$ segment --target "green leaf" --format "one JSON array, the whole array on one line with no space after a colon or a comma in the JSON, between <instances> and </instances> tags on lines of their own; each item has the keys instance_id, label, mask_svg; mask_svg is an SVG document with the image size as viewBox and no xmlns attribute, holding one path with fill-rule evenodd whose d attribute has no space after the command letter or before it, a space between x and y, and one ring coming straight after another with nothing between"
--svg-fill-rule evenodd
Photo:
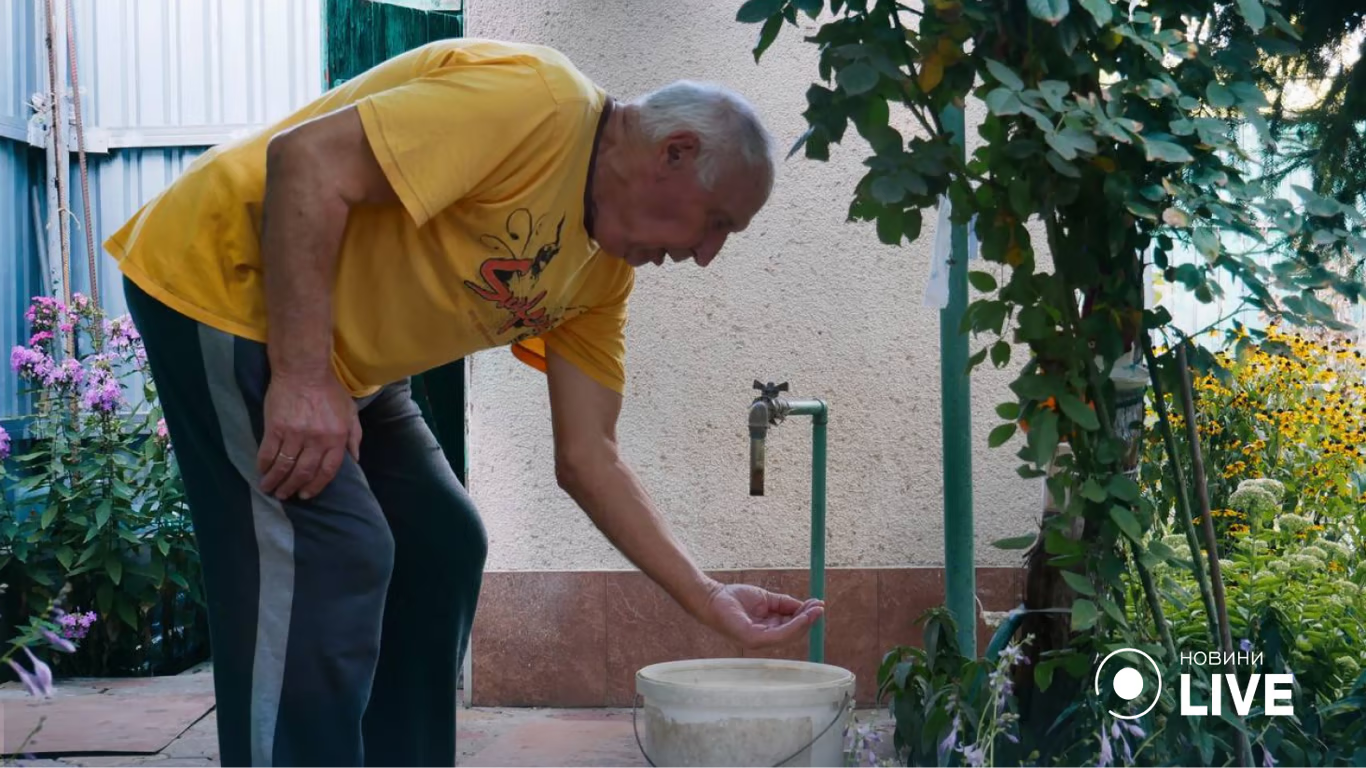
<instances>
[{"instance_id":1,"label":"green leaf","mask_svg":"<svg viewBox=\"0 0 1366 768\"><path fill-rule=\"evenodd\" d=\"M1009 422L996 426L990 433L988 439L988 445L992 448L996 448L1004 444L1011 438L1012 438L1017 430L1017 424L1013 422Z\"/></svg>"},{"instance_id":2,"label":"green leaf","mask_svg":"<svg viewBox=\"0 0 1366 768\"><path fill-rule=\"evenodd\" d=\"M1175 163L1193 162L1193 156L1181 145L1163 140L1147 139L1144 143L1146 156L1149 161L1159 161Z\"/></svg>"},{"instance_id":3,"label":"green leaf","mask_svg":"<svg viewBox=\"0 0 1366 768\"><path fill-rule=\"evenodd\" d=\"M120 618L132 629L137 630L138 628L137 614L132 604L130 599L124 598L117 601L117 612Z\"/></svg>"},{"instance_id":4,"label":"green leaf","mask_svg":"<svg viewBox=\"0 0 1366 768\"><path fill-rule=\"evenodd\" d=\"M1047 162L1060 174L1072 178L1081 178L1081 172L1076 168L1060 157L1055 151L1051 151L1046 156Z\"/></svg>"},{"instance_id":5,"label":"green leaf","mask_svg":"<svg viewBox=\"0 0 1366 768\"><path fill-rule=\"evenodd\" d=\"M1023 535L1019 536L996 540L991 546L1005 550L1023 550L1033 545L1037 539L1037 535Z\"/></svg>"},{"instance_id":6,"label":"green leaf","mask_svg":"<svg viewBox=\"0 0 1366 768\"><path fill-rule=\"evenodd\" d=\"M1054 25L1058 24L1070 11L1068 0L1027 0L1028 9L1033 16Z\"/></svg>"},{"instance_id":7,"label":"green leaf","mask_svg":"<svg viewBox=\"0 0 1366 768\"><path fill-rule=\"evenodd\" d=\"M1108 486L1108 490L1111 495L1123 501L1134 502L1139 498L1140 493L1140 489L1136 482L1124 475L1117 474L1112 476Z\"/></svg>"},{"instance_id":8,"label":"green leaf","mask_svg":"<svg viewBox=\"0 0 1366 768\"><path fill-rule=\"evenodd\" d=\"M58 514L59 508L56 504L52 504L45 509L40 520L40 528L45 530L51 526Z\"/></svg>"},{"instance_id":9,"label":"green leaf","mask_svg":"<svg viewBox=\"0 0 1366 768\"><path fill-rule=\"evenodd\" d=\"M105 564L105 569L109 576L113 585L118 586L121 580L123 571L123 562L114 554L111 553L106 555Z\"/></svg>"},{"instance_id":10,"label":"green leaf","mask_svg":"<svg viewBox=\"0 0 1366 768\"><path fill-rule=\"evenodd\" d=\"M782 15L773 15L765 22L752 52L756 65L760 61L762 56L775 41L782 27L783 19Z\"/></svg>"},{"instance_id":11,"label":"green leaf","mask_svg":"<svg viewBox=\"0 0 1366 768\"><path fill-rule=\"evenodd\" d=\"M894 178L887 176L881 176L873 181L870 190L874 198L884 205L891 205L901 202L904 196L904 190L901 184Z\"/></svg>"},{"instance_id":12,"label":"green leaf","mask_svg":"<svg viewBox=\"0 0 1366 768\"><path fill-rule=\"evenodd\" d=\"M988 58L986 62L986 66L991 75L1006 88L1012 91L1019 91L1024 89L1025 85L1022 79L1006 65L996 60Z\"/></svg>"},{"instance_id":13,"label":"green leaf","mask_svg":"<svg viewBox=\"0 0 1366 768\"><path fill-rule=\"evenodd\" d=\"M987 272L975 271L970 271L968 277L969 281L973 287L980 292L987 293L993 291L997 288L997 283L993 275Z\"/></svg>"},{"instance_id":14,"label":"green leaf","mask_svg":"<svg viewBox=\"0 0 1366 768\"><path fill-rule=\"evenodd\" d=\"M1010 344L1003 340L998 342L991 347L990 356L993 364L997 369L1002 368L1009 363L1012 351Z\"/></svg>"},{"instance_id":15,"label":"green leaf","mask_svg":"<svg viewBox=\"0 0 1366 768\"><path fill-rule=\"evenodd\" d=\"M169 555L170 548L170 544L165 538L158 538L156 541L156 545L163 556Z\"/></svg>"},{"instance_id":16,"label":"green leaf","mask_svg":"<svg viewBox=\"0 0 1366 768\"><path fill-rule=\"evenodd\" d=\"M1098 608L1092 601L1085 599L1079 599L1073 604L1071 615L1071 630L1079 632L1092 628L1098 617Z\"/></svg>"},{"instance_id":17,"label":"green leaf","mask_svg":"<svg viewBox=\"0 0 1366 768\"><path fill-rule=\"evenodd\" d=\"M1007 402L999 404L994 411L1000 418L1012 421L1018 420L1020 413L1020 408L1018 403L1014 402Z\"/></svg>"},{"instance_id":18,"label":"green leaf","mask_svg":"<svg viewBox=\"0 0 1366 768\"><path fill-rule=\"evenodd\" d=\"M1096 592L1092 584L1086 576L1077 572L1064 569L1061 573L1065 581L1072 589L1081 594L1089 596L1095 596Z\"/></svg>"},{"instance_id":19,"label":"green leaf","mask_svg":"<svg viewBox=\"0 0 1366 768\"><path fill-rule=\"evenodd\" d=\"M1058 663L1055 659L1050 659L1039 663L1035 670L1034 674L1036 685L1040 691L1046 691L1051 685L1054 673Z\"/></svg>"},{"instance_id":20,"label":"green leaf","mask_svg":"<svg viewBox=\"0 0 1366 768\"><path fill-rule=\"evenodd\" d=\"M1002 87L988 93L985 102L990 112L995 115L1002 116L1014 115L1020 113L1024 106L1017 93Z\"/></svg>"},{"instance_id":21,"label":"green leaf","mask_svg":"<svg viewBox=\"0 0 1366 768\"><path fill-rule=\"evenodd\" d=\"M1098 26L1103 27L1107 26L1113 18L1113 14L1110 0L1079 0L1079 4L1093 16Z\"/></svg>"},{"instance_id":22,"label":"green leaf","mask_svg":"<svg viewBox=\"0 0 1366 768\"><path fill-rule=\"evenodd\" d=\"M1085 499L1095 502L1103 502L1107 497L1106 492L1094 478L1088 478L1085 482L1080 492Z\"/></svg>"},{"instance_id":23,"label":"green leaf","mask_svg":"<svg viewBox=\"0 0 1366 768\"><path fill-rule=\"evenodd\" d=\"M860 61L851 64L841 69L836 78L838 84L847 94L855 96L860 95L869 91L876 86L879 78L878 74L871 66Z\"/></svg>"},{"instance_id":24,"label":"green leaf","mask_svg":"<svg viewBox=\"0 0 1366 768\"><path fill-rule=\"evenodd\" d=\"M886 207L878 214L876 227L879 240L886 245L899 245L903 234L902 219L902 209L895 207Z\"/></svg>"},{"instance_id":25,"label":"green leaf","mask_svg":"<svg viewBox=\"0 0 1366 768\"><path fill-rule=\"evenodd\" d=\"M56 550L56 557L58 561L65 570L70 570L75 557L75 552L69 545L63 545Z\"/></svg>"},{"instance_id":26,"label":"green leaf","mask_svg":"<svg viewBox=\"0 0 1366 768\"><path fill-rule=\"evenodd\" d=\"M1100 597L1099 602L1101 607L1108 616L1121 626L1128 626L1128 620L1120 609L1118 605L1108 598Z\"/></svg>"},{"instance_id":27,"label":"green leaf","mask_svg":"<svg viewBox=\"0 0 1366 768\"><path fill-rule=\"evenodd\" d=\"M1135 542L1141 541L1141 532L1139 524L1133 513L1129 510L1118 506L1110 507L1109 516L1124 533L1128 537Z\"/></svg>"},{"instance_id":28,"label":"green leaf","mask_svg":"<svg viewBox=\"0 0 1366 768\"><path fill-rule=\"evenodd\" d=\"M1211 105L1217 108L1224 109L1234 106L1235 100L1233 93L1226 87L1216 82L1210 82L1206 89L1206 95L1207 99Z\"/></svg>"},{"instance_id":29,"label":"green leaf","mask_svg":"<svg viewBox=\"0 0 1366 768\"><path fill-rule=\"evenodd\" d=\"M1099 422L1095 413L1073 394L1069 393L1062 393L1056 400L1065 415L1084 430L1092 431L1099 429Z\"/></svg>"},{"instance_id":30,"label":"green leaf","mask_svg":"<svg viewBox=\"0 0 1366 768\"><path fill-rule=\"evenodd\" d=\"M1238 0L1238 6L1241 13L1254 32L1260 32L1266 24L1266 12L1260 0Z\"/></svg>"},{"instance_id":31,"label":"green leaf","mask_svg":"<svg viewBox=\"0 0 1366 768\"><path fill-rule=\"evenodd\" d=\"M102 529L108 521L113 511L113 503L112 499L104 499L96 509L95 523L96 529Z\"/></svg>"},{"instance_id":32,"label":"green leaf","mask_svg":"<svg viewBox=\"0 0 1366 768\"><path fill-rule=\"evenodd\" d=\"M1193 230L1192 235L1193 242L1197 250L1208 259L1212 261L1220 255L1220 242L1218 236L1212 229L1201 227Z\"/></svg>"},{"instance_id":33,"label":"green leaf","mask_svg":"<svg viewBox=\"0 0 1366 768\"><path fill-rule=\"evenodd\" d=\"M785 0L748 0L737 10L736 21L742 23L759 23L780 12Z\"/></svg>"},{"instance_id":34,"label":"green leaf","mask_svg":"<svg viewBox=\"0 0 1366 768\"><path fill-rule=\"evenodd\" d=\"M1058 414L1053 411L1044 411L1033 419L1029 434L1034 453L1035 464L1044 467L1048 466L1052 459L1058 444Z\"/></svg>"},{"instance_id":35,"label":"green leaf","mask_svg":"<svg viewBox=\"0 0 1366 768\"><path fill-rule=\"evenodd\" d=\"M1254 83L1243 81L1230 84L1229 89L1240 105L1253 108L1262 108L1269 105L1265 95Z\"/></svg>"},{"instance_id":36,"label":"green leaf","mask_svg":"<svg viewBox=\"0 0 1366 768\"><path fill-rule=\"evenodd\" d=\"M1070 94L1070 86L1065 81L1051 80L1046 80L1039 83L1039 90L1043 98L1054 111L1061 113L1064 109L1064 99Z\"/></svg>"}]
</instances>

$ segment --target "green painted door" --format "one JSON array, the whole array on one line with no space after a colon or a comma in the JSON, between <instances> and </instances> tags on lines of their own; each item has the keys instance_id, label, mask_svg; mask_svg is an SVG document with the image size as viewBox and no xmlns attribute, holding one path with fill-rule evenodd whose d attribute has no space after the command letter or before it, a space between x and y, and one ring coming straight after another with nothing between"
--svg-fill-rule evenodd
<instances>
[{"instance_id":1,"label":"green painted door","mask_svg":"<svg viewBox=\"0 0 1366 768\"><path fill-rule=\"evenodd\" d=\"M418 9L425 3L409 2L404 5L372 0L325 0L324 78L326 87L333 87L392 57L435 40L463 36L463 15L461 11ZM413 378L413 395L461 482L465 485L467 468L465 418L465 360L459 360Z\"/></svg>"}]
</instances>

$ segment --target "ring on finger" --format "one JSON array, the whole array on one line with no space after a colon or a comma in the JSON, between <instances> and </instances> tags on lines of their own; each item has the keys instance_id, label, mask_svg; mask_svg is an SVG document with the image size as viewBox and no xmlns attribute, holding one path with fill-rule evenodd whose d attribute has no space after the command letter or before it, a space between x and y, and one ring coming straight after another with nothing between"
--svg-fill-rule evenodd
<instances>
[{"instance_id":1,"label":"ring on finger","mask_svg":"<svg viewBox=\"0 0 1366 768\"><path fill-rule=\"evenodd\" d=\"M277 458L283 459L288 462L293 462L297 460L297 457L281 453L277 454Z\"/></svg>"}]
</instances>

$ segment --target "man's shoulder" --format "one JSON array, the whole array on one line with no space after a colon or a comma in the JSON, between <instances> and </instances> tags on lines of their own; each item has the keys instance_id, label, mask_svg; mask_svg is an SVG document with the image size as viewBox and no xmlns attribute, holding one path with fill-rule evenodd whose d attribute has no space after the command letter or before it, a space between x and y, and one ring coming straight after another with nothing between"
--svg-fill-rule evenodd
<instances>
[{"instance_id":1,"label":"man's shoulder","mask_svg":"<svg viewBox=\"0 0 1366 768\"><path fill-rule=\"evenodd\" d=\"M596 102L603 98L603 91L562 52L544 45L479 38L451 38L431 42L414 51L420 71L482 67L496 68L520 75L533 75L546 86L548 93L557 103Z\"/></svg>"}]
</instances>

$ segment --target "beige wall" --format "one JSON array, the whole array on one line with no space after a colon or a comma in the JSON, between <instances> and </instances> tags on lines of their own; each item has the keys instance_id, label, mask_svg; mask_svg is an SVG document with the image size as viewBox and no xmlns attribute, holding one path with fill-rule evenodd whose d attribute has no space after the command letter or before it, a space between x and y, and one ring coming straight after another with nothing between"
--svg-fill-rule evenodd
<instances>
[{"instance_id":1,"label":"beige wall","mask_svg":"<svg viewBox=\"0 0 1366 768\"><path fill-rule=\"evenodd\" d=\"M943 548L939 381L939 312L922 304L935 228L930 215L918 242L895 249L879 244L872 226L843 221L866 149L851 126L845 147L834 147L828 165L796 157L781 165L773 199L747 232L731 239L721 257L705 270L690 264L640 269L629 331L629 389L619 429L623 450L682 542L705 568L804 567L808 562L810 419L794 418L770 434L767 497L748 496L746 411L754 378L790 380L794 395L826 398L830 402L829 566L941 565ZM805 91L816 75L816 48L789 26L758 66L749 53L758 28L733 22L738 0L473 0L467 4L470 35L546 44L564 51L587 74L618 98L628 98L676 78L722 81L755 102L785 153L804 128ZM609 569L629 567L554 482L549 410L543 377L499 350L478 355L472 365L470 487L490 530L490 570ZM1018 478L1014 449L987 449L986 439L1010 376L987 367L974 376L973 466L978 563L1011 565L1019 559L988 546L991 540L1028 531L1040 505L1041 486Z\"/></svg>"}]
</instances>

